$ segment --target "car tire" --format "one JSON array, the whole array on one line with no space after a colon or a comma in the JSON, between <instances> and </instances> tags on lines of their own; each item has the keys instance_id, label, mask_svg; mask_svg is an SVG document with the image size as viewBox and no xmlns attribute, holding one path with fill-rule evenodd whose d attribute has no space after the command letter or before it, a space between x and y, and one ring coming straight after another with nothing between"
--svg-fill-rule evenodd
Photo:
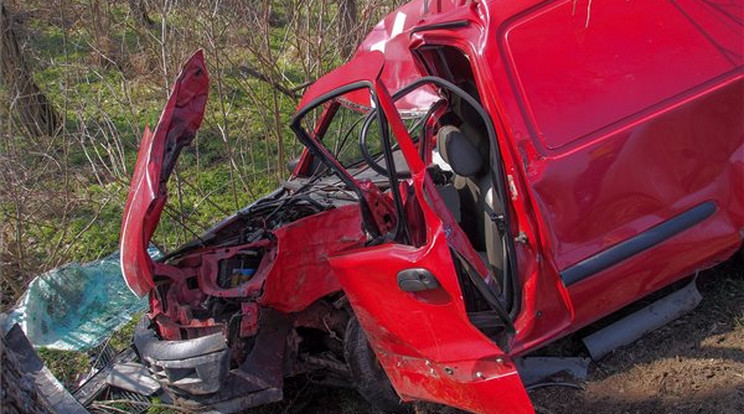
<instances>
[{"instance_id":1,"label":"car tire","mask_svg":"<svg viewBox=\"0 0 744 414\"><path fill-rule=\"evenodd\" d=\"M349 367L352 381L360 394L373 406L386 413L411 413L410 407L402 401L395 391L386 374L370 346L365 333L355 316L348 321L344 342L344 350L345 358Z\"/></svg>"}]
</instances>

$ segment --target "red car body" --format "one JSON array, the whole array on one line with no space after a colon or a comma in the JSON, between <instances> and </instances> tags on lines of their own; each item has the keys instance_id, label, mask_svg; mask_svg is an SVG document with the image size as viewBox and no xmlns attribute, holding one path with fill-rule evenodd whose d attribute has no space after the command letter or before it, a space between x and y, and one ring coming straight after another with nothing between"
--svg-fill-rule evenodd
<instances>
[{"instance_id":1,"label":"red car body","mask_svg":"<svg viewBox=\"0 0 744 414\"><path fill-rule=\"evenodd\" d=\"M150 294L150 320L159 342L175 344L217 335L230 351L224 372L247 367L264 331L270 330L274 312L288 325L277 341L279 377L301 371L282 364L308 328L341 334L346 320L333 315L347 303L397 394L405 401L424 400L479 413L532 413L532 407L512 360L588 325L659 289L730 257L741 247L744 228L744 93L742 65L742 3L677 1L620 2L554 1L421 1L409 3L379 23L349 62L314 83L302 98L294 128L307 148L288 183L308 178L319 159L358 195L328 208L302 204L282 218L259 212L263 205L288 205L284 195L247 207L164 261L152 262L146 251L167 197L165 184L179 152L194 137L202 118L208 90L206 67L199 52L184 67L156 129L143 137L122 227L121 247L123 275L134 294ZM429 76L473 88L494 135L489 145L493 185L503 204L491 217L501 219L505 260L500 263L514 285L514 296L503 304L501 323L493 335L474 321L458 266L465 265L487 282L493 269L436 190L429 168L434 162L423 143L435 143L435 136L412 139L401 114L428 108L445 94L436 82L395 97L408 84ZM333 118L334 90L349 102L381 112L410 174L383 187L350 173L319 139ZM434 287L403 289L402 272L421 268L437 282ZM219 282L223 262L255 260L249 274L230 273L231 283ZM241 234L256 213L265 221L262 236L245 244ZM327 107L313 131L303 135L300 119L318 105ZM279 387L273 395L240 403L246 406L281 398L281 382L243 392ZM222 388L184 388L194 399L208 398ZM179 389L178 379L167 374L166 385ZM450 95L439 112L446 112L456 99ZM430 123L441 131L443 122L435 116Z\"/></svg>"}]
</instances>

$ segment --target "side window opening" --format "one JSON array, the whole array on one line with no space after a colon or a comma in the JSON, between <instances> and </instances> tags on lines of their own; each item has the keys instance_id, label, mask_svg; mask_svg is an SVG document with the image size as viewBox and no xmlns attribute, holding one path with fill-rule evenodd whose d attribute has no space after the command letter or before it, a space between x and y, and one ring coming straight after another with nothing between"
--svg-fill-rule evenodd
<instances>
[{"instance_id":1,"label":"side window opening","mask_svg":"<svg viewBox=\"0 0 744 414\"><path fill-rule=\"evenodd\" d=\"M492 171L502 166L492 165L491 148L492 143L483 116L464 99L454 94L448 94L449 110L439 118L434 151L429 169L442 199L452 213L473 247L488 266L494 277L488 287L496 295L503 306L513 315L518 311L518 287L512 282L514 263L509 263L507 232L498 218L504 216L505 208L501 203ZM465 54L457 48L446 46L426 46L417 50L418 57L430 75L442 78L454 84L480 104L482 100L478 90L470 62ZM448 170L443 179L437 179L441 170Z\"/></svg>"},{"instance_id":2,"label":"side window opening","mask_svg":"<svg viewBox=\"0 0 744 414\"><path fill-rule=\"evenodd\" d=\"M341 197L347 200L359 202L362 209L366 228L371 237L369 243L374 244L390 241L417 246L426 242L420 231L424 228L420 213L406 179L410 177L409 167L389 130L388 122L384 114L374 109L379 106L369 87L360 86L347 91L341 91L301 113L293 122L294 129L312 152L311 163L305 173L298 179L302 190L310 192L316 197L322 194L332 199ZM403 121L413 134L420 124L415 117Z\"/></svg>"},{"instance_id":3,"label":"side window opening","mask_svg":"<svg viewBox=\"0 0 744 414\"><path fill-rule=\"evenodd\" d=\"M459 224L468 236L473 247L500 273L503 259L495 252L501 250L494 233L497 229L493 228L489 214L490 210L499 214L503 209L494 203L493 186L489 153L490 143L484 120L467 102L456 96L451 96L451 110L441 118L436 145L437 159L451 158L443 161L451 168L452 162L459 162L474 167L460 174L456 171L451 183L457 194L457 203L453 207L453 214L460 219ZM470 63L464 53L453 47L439 46L420 50L419 52L431 74L445 79L453 83L465 91L480 103L482 99L477 89ZM443 188L443 198L450 201L453 197L450 189ZM454 156L462 159L453 160ZM494 250L491 255L488 250Z\"/></svg>"}]
</instances>

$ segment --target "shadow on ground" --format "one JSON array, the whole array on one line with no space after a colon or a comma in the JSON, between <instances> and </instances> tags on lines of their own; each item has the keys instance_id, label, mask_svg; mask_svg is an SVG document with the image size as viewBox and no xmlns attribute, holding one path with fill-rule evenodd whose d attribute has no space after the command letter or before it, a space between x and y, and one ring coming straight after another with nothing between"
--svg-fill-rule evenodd
<instances>
[{"instance_id":1,"label":"shadow on ground","mask_svg":"<svg viewBox=\"0 0 744 414\"><path fill-rule=\"evenodd\" d=\"M540 389L530 393L539 413L744 413L744 268L739 262L729 261L700 275L698 285L703 297L701 304L695 311L644 337L629 346L620 349L593 366L584 390L558 389Z\"/></svg>"}]
</instances>

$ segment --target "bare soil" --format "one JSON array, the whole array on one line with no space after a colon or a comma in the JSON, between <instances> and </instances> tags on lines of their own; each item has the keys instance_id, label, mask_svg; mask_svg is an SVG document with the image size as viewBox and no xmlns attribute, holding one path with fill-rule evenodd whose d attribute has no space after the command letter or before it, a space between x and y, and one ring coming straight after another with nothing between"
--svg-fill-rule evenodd
<instances>
[{"instance_id":1,"label":"bare soil","mask_svg":"<svg viewBox=\"0 0 744 414\"><path fill-rule=\"evenodd\" d=\"M599 362L591 364L588 378L580 390L566 387L549 387L536 389L529 392L537 413L548 414L616 413L621 414L671 413L678 414L708 413L737 414L744 413L744 267L738 262L730 261L701 274L697 282L704 299L695 311L613 353ZM289 392L284 402L261 408L258 413L283 413L378 414L354 390L324 387L306 383ZM550 347L580 350L580 336L576 334ZM417 414L451 414L457 410L420 405L415 408Z\"/></svg>"},{"instance_id":2,"label":"bare soil","mask_svg":"<svg viewBox=\"0 0 744 414\"><path fill-rule=\"evenodd\" d=\"M541 388L530 393L538 413L716 413L727 414L744 413L744 268L738 263L728 262L699 276L698 285L704 299L695 311L619 350L590 367L590 376L582 391L568 388Z\"/></svg>"}]
</instances>

